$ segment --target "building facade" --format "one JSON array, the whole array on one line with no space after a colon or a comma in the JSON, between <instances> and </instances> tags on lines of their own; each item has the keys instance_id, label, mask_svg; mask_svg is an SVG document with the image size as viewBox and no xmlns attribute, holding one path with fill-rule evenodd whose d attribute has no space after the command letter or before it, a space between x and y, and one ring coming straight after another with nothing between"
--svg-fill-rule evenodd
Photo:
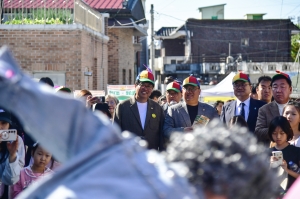
<instances>
[{"instance_id":1,"label":"building facade","mask_svg":"<svg viewBox=\"0 0 300 199\"><path fill-rule=\"evenodd\" d=\"M241 70L249 74L274 74L276 69L285 71L292 70L296 70L291 59L291 36L300 30L288 19L260 20L247 20L243 19L239 20L211 20L188 19L185 24L177 28L172 27L168 28L164 27L156 32L156 38L160 44L160 57L156 58L156 70L160 70L160 73L166 76L171 75L180 78L185 77L190 74L194 74L202 80L203 84L215 84L222 80L225 75L232 71ZM177 55L173 54L174 48L177 48ZM180 40L183 46L178 45ZM165 53L168 49L171 53Z\"/></svg>"}]
</instances>

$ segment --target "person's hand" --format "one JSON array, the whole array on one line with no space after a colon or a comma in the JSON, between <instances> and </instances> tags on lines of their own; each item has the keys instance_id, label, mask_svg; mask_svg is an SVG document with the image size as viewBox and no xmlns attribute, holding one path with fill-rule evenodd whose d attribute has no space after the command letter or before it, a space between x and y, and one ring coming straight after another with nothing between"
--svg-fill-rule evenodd
<instances>
[{"instance_id":1,"label":"person's hand","mask_svg":"<svg viewBox=\"0 0 300 199\"><path fill-rule=\"evenodd\" d=\"M88 95L90 96L87 96L86 101L86 107L90 107L94 104L99 103L101 103L100 99L97 97L93 97L92 95Z\"/></svg>"},{"instance_id":2,"label":"person's hand","mask_svg":"<svg viewBox=\"0 0 300 199\"><path fill-rule=\"evenodd\" d=\"M270 162L278 161L278 158L274 156L271 156L270 158Z\"/></svg>"},{"instance_id":3,"label":"person's hand","mask_svg":"<svg viewBox=\"0 0 300 199\"><path fill-rule=\"evenodd\" d=\"M18 135L16 139L16 140L11 143L12 142L7 142L7 147L9 154L9 162L11 163L15 161L17 156L18 144Z\"/></svg>"},{"instance_id":4,"label":"person's hand","mask_svg":"<svg viewBox=\"0 0 300 199\"><path fill-rule=\"evenodd\" d=\"M185 127L184 130L184 132L189 132L193 131L193 127Z\"/></svg>"},{"instance_id":5,"label":"person's hand","mask_svg":"<svg viewBox=\"0 0 300 199\"><path fill-rule=\"evenodd\" d=\"M284 170L285 171L287 172L288 168L287 167L287 163L284 159L281 166Z\"/></svg>"}]
</instances>

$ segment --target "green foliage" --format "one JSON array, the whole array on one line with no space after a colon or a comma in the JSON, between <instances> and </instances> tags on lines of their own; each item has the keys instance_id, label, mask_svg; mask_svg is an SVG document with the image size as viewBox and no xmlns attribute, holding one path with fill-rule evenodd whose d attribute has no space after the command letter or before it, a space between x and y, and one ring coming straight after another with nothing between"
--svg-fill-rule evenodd
<instances>
[{"instance_id":1,"label":"green foliage","mask_svg":"<svg viewBox=\"0 0 300 199\"><path fill-rule=\"evenodd\" d=\"M61 19L56 18L58 19L52 19L54 18L43 20L45 19L32 19L24 18L23 20L21 19L14 19L10 21L6 21L5 24L15 24L13 25L20 24L63 24L63 22L59 20Z\"/></svg>"},{"instance_id":2,"label":"green foliage","mask_svg":"<svg viewBox=\"0 0 300 199\"><path fill-rule=\"evenodd\" d=\"M300 47L300 43L297 41L300 41L300 34L295 34L297 35L293 35L291 39L291 55L293 60L295 61L298 51ZM299 24L298 26L297 24L298 28L300 28Z\"/></svg>"},{"instance_id":3,"label":"green foliage","mask_svg":"<svg viewBox=\"0 0 300 199\"><path fill-rule=\"evenodd\" d=\"M72 15L70 10L62 9L34 9L29 13L25 13L20 10L19 11L14 13L12 18L5 22L5 24L68 24L72 23Z\"/></svg>"}]
</instances>

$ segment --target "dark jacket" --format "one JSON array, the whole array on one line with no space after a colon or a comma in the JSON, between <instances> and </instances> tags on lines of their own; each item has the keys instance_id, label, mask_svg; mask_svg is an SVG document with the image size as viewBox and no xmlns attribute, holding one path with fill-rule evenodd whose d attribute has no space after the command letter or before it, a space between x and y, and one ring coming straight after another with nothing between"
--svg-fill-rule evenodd
<instances>
[{"instance_id":1,"label":"dark jacket","mask_svg":"<svg viewBox=\"0 0 300 199\"><path fill-rule=\"evenodd\" d=\"M142 125L140 119L138 107L136 101L134 97L129 99L122 102L117 105L114 115L113 122L118 124L122 131L129 131L144 139L148 142L148 149L162 149L163 145L163 136L162 131L164 119L164 114L162 109L159 104L148 98L147 112L144 129L143 130Z\"/></svg>"},{"instance_id":2,"label":"dark jacket","mask_svg":"<svg viewBox=\"0 0 300 199\"><path fill-rule=\"evenodd\" d=\"M258 100L257 100L250 98L250 102L249 113L247 121L249 131L253 132L255 131L256 123L258 115L259 108L266 104L265 102ZM222 109L221 115L220 117L223 122L228 125L232 117L236 115L235 113L236 111L236 100L227 103L226 102Z\"/></svg>"}]
</instances>

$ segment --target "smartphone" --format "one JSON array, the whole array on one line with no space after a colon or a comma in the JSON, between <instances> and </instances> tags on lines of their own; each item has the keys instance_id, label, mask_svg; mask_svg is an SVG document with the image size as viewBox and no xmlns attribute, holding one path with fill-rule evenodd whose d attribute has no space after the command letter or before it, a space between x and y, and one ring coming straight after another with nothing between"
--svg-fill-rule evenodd
<instances>
[{"instance_id":1,"label":"smartphone","mask_svg":"<svg viewBox=\"0 0 300 199\"><path fill-rule=\"evenodd\" d=\"M283 156L282 151L274 151L273 150L272 155L278 159L276 160L280 162L281 165L283 161Z\"/></svg>"},{"instance_id":2,"label":"smartphone","mask_svg":"<svg viewBox=\"0 0 300 199\"><path fill-rule=\"evenodd\" d=\"M7 130L0 130L1 138L0 136L0 141L15 141L17 138L17 130L15 129L9 129Z\"/></svg>"},{"instance_id":3,"label":"smartphone","mask_svg":"<svg viewBox=\"0 0 300 199\"><path fill-rule=\"evenodd\" d=\"M102 103L106 102L105 101L105 96L100 96L99 98Z\"/></svg>"}]
</instances>

